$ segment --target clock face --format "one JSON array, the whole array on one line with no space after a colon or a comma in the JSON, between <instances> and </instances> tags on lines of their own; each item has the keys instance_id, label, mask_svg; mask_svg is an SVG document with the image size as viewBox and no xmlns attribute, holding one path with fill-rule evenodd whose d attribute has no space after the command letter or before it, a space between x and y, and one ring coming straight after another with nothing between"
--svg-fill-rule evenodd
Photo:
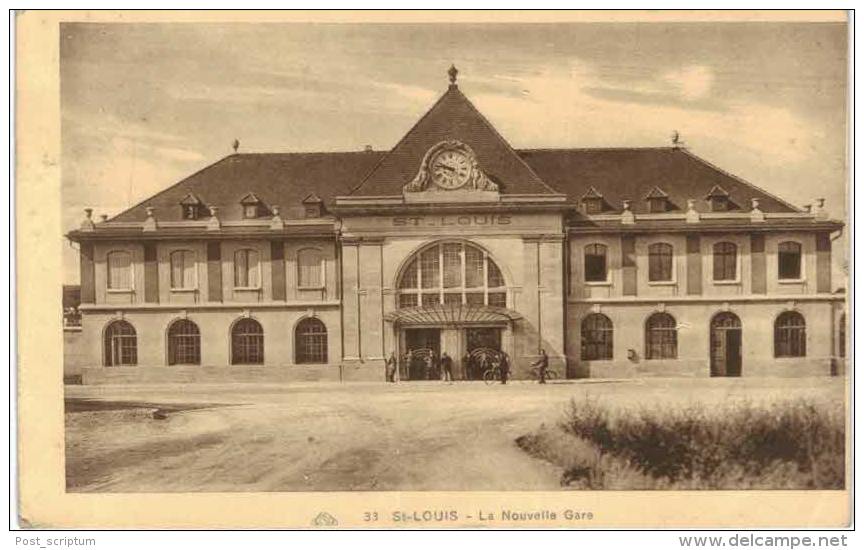
<instances>
[{"instance_id":1,"label":"clock face","mask_svg":"<svg viewBox=\"0 0 864 550\"><path fill-rule=\"evenodd\" d=\"M472 164L469 158L465 153L455 150L446 150L433 157L430 163L431 174L434 182L437 186L446 189L456 189L464 185L468 180L471 174Z\"/></svg>"}]
</instances>

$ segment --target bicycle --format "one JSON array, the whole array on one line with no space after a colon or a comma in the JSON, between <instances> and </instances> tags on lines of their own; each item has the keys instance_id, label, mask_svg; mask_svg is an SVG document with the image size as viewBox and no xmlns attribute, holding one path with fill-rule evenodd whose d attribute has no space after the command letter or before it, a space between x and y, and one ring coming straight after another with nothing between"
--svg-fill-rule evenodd
<instances>
[{"instance_id":1,"label":"bicycle","mask_svg":"<svg viewBox=\"0 0 864 550\"><path fill-rule=\"evenodd\" d=\"M488 368L484 370L482 377L486 385L501 381L502 372L500 366L494 366Z\"/></svg>"},{"instance_id":2,"label":"bicycle","mask_svg":"<svg viewBox=\"0 0 864 550\"><path fill-rule=\"evenodd\" d=\"M559 377L558 373L553 369L547 367L545 379L547 380L554 380ZM530 370L530 374L533 380L539 380L539 367L532 367Z\"/></svg>"}]
</instances>

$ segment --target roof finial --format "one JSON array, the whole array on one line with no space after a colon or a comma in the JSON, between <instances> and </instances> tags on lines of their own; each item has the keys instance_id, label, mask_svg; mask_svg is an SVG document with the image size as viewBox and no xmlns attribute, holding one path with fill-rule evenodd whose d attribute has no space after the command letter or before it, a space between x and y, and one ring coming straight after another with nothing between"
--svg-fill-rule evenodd
<instances>
[{"instance_id":1,"label":"roof finial","mask_svg":"<svg viewBox=\"0 0 864 550\"><path fill-rule=\"evenodd\" d=\"M240 144L239 139L235 138L235 139L232 145L235 154L236 154L239 148Z\"/></svg>"},{"instance_id":2,"label":"roof finial","mask_svg":"<svg viewBox=\"0 0 864 550\"><path fill-rule=\"evenodd\" d=\"M673 147L677 148L681 146L683 143L681 140L680 134L677 130L673 130L672 134L671 139L673 146Z\"/></svg>"},{"instance_id":3,"label":"roof finial","mask_svg":"<svg viewBox=\"0 0 864 550\"><path fill-rule=\"evenodd\" d=\"M456 68L454 64L451 64L451 66L448 71L449 79L451 87L452 86L456 86L456 82L458 73L459 72L457 68Z\"/></svg>"}]
</instances>

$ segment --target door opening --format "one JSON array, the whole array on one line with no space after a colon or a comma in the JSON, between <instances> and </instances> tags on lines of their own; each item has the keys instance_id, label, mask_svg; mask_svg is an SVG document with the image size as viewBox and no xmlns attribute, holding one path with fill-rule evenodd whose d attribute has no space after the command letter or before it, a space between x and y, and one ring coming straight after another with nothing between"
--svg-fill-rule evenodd
<instances>
[{"instance_id":1,"label":"door opening","mask_svg":"<svg viewBox=\"0 0 864 550\"><path fill-rule=\"evenodd\" d=\"M741 376L742 370L742 333L740 320L735 314L728 312L717 314L711 321L711 358L711 376L730 376L734 377Z\"/></svg>"},{"instance_id":2,"label":"door opening","mask_svg":"<svg viewBox=\"0 0 864 550\"><path fill-rule=\"evenodd\" d=\"M405 329L405 348L400 363L400 380L434 380L440 378L436 372L440 355L441 343L440 329Z\"/></svg>"}]
</instances>

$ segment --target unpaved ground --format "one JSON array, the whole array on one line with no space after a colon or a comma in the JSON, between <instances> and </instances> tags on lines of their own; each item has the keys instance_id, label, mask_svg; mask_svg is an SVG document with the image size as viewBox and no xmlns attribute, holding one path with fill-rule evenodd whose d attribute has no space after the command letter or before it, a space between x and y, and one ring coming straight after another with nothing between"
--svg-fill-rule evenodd
<instances>
[{"instance_id":1,"label":"unpaved ground","mask_svg":"<svg viewBox=\"0 0 864 550\"><path fill-rule=\"evenodd\" d=\"M559 488L560 471L548 463L530 457L517 447L513 440L545 423L556 422L570 399L588 396L620 407L673 406L695 401L708 404L743 398L755 402L804 396L818 400L843 400L845 379L708 379L692 380L562 381L544 386L522 382L489 386L479 383L414 382L395 385L378 384L230 385L68 386L66 428L67 487L70 491L119 492L398 490L531 490Z\"/></svg>"}]
</instances>

